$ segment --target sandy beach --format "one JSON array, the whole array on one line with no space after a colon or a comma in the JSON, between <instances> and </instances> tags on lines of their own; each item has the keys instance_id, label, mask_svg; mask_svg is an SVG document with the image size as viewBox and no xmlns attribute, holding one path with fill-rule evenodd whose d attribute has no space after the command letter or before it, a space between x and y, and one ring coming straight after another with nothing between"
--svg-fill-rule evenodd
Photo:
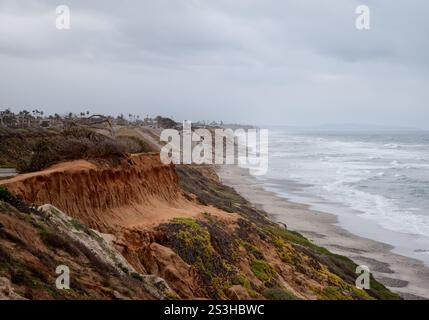
<instances>
[{"instance_id":1,"label":"sandy beach","mask_svg":"<svg viewBox=\"0 0 429 320\"><path fill-rule=\"evenodd\" d=\"M338 221L335 215L310 209L307 205L295 203L263 189L261 184L253 177L248 174L248 170L233 166L218 166L218 173L223 183L233 188L256 206L266 211L275 221L285 223L290 230L298 231L318 245L325 247L335 253L349 257L359 265L365 265L369 267L375 278L405 299L429 299L429 270L421 261L396 254L390 251L394 248L390 245L357 236L351 233L337 225Z\"/></svg>"},{"instance_id":2,"label":"sandy beach","mask_svg":"<svg viewBox=\"0 0 429 320\"><path fill-rule=\"evenodd\" d=\"M15 176L17 174L16 170L12 168L0 168L0 179Z\"/></svg>"}]
</instances>

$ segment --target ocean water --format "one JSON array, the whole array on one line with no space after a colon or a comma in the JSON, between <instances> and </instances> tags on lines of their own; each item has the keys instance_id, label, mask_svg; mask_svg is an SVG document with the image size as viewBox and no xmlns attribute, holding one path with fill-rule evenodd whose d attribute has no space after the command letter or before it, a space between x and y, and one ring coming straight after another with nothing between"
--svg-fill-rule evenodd
<instances>
[{"instance_id":1,"label":"ocean water","mask_svg":"<svg viewBox=\"0 0 429 320\"><path fill-rule=\"evenodd\" d=\"M407 132L393 133L389 132L359 133L315 133L291 132L284 129L271 129L269 136L269 167L267 175L256 177L268 191L272 191L293 201L311 205L312 208L337 215L341 226L352 233L392 245L395 252L421 260L429 266L429 132Z\"/></svg>"}]
</instances>

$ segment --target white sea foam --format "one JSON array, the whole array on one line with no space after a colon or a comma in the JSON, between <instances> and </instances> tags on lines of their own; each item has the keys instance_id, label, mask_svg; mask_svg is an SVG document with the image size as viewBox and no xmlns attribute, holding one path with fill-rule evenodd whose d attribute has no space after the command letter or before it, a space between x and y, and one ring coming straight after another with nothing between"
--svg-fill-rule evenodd
<instances>
[{"instance_id":1,"label":"white sea foam","mask_svg":"<svg viewBox=\"0 0 429 320\"><path fill-rule=\"evenodd\" d=\"M385 144L383 147L390 149L396 149L400 147L398 144L390 143L389 144Z\"/></svg>"},{"instance_id":2,"label":"white sea foam","mask_svg":"<svg viewBox=\"0 0 429 320\"><path fill-rule=\"evenodd\" d=\"M341 207L348 207L360 219L371 221L382 229L424 237L429 238L429 136L422 137L384 136L376 137L360 135L345 136L337 135L320 137L312 135L290 135L285 132L270 132L270 158L269 171L265 179L277 185L274 189L280 194L303 199L303 194L310 203L313 196L316 204L323 200L330 204L337 203ZM291 180L306 186L297 191L288 189L280 185L283 180Z\"/></svg>"},{"instance_id":3,"label":"white sea foam","mask_svg":"<svg viewBox=\"0 0 429 320\"><path fill-rule=\"evenodd\" d=\"M341 183L335 183L324 187L329 194L322 195L329 200L344 204L359 212L361 217L375 221L381 226L389 230L426 236L429 236L429 216L415 214L416 211L421 211L421 208L413 208L401 209L394 201L383 196L361 191L345 185Z\"/></svg>"}]
</instances>

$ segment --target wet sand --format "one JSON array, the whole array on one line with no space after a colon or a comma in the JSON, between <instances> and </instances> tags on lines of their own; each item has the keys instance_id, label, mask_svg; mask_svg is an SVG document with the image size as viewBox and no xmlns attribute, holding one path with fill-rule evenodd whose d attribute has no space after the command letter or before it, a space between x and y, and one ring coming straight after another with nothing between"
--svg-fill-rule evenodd
<instances>
[{"instance_id":1,"label":"wet sand","mask_svg":"<svg viewBox=\"0 0 429 320\"><path fill-rule=\"evenodd\" d=\"M275 221L285 223L290 230L298 231L318 245L325 247L335 253L349 257L358 264L368 266L375 278L392 290L406 299L429 299L429 269L420 261L393 253L391 245L375 241L355 235L336 225L338 221L335 215L310 209L307 205L294 203L269 191L264 190L259 182L253 177L249 175L248 170L235 166L225 165L217 168L220 179L225 184L232 187L248 200L268 213Z\"/></svg>"}]
</instances>

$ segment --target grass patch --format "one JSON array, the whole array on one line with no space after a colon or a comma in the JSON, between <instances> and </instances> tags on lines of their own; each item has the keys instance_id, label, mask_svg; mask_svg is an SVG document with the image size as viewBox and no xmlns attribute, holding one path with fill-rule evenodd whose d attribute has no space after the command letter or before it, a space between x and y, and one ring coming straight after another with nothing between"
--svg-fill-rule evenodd
<instances>
[{"instance_id":1,"label":"grass patch","mask_svg":"<svg viewBox=\"0 0 429 320\"><path fill-rule=\"evenodd\" d=\"M258 259L253 259L251 263L251 269L255 276L260 280L264 282L265 282L269 280L275 275L275 271L274 270L266 261Z\"/></svg>"},{"instance_id":2,"label":"grass patch","mask_svg":"<svg viewBox=\"0 0 429 320\"><path fill-rule=\"evenodd\" d=\"M174 221L172 222L186 226L198 232L203 231L201 230L201 226L195 219L189 218L176 218L172 220Z\"/></svg>"},{"instance_id":3,"label":"grass patch","mask_svg":"<svg viewBox=\"0 0 429 320\"><path fill-rule=\"evenodd\" d=\"M298 298L284 288L279 287L276 287L272 288L268 288L263 292L264 297L268 299L269 300L297 300Z\"/></svg>"},{"instance_id":4,"label":"grass patch","mask_svg":"<svg viewBox=\"0 0 429 320\"><path fill-rule=\"evenodd\" d=\"M143 278L140 274L136 272L132 272L130 275L133 279L143 282Z\"/></svg>"},{"instance_id":5,"label":"grass patch","mask_svg":"<svg viewBox=\"0 0 429 320\"><path fill-rule=\"evenodd\" d=\"M330 251L322 247L320 247L316 245L299 233L298 232L280 228L280 227L275 226L277 227L271 227L267 228L267 232L273 236L278 237L287 242L291 242L305 247L310 248L320 253L327 254L331 254Z\"/></svg>"},{"instance_id":6,"label":"grass patch","mask_svg":"<svg viewBox=\"0 0 429 320\"><path fill-rule=\"evenodd\" d=\"M0 200L7 200L13 197L12 196L12 195L7 188L3 187L0 187Z\"/></svg>"},{"instance_id":7,"label":"grass patch","mask_svg":"<svg viewBox=\"0 0 429 320\"><path fill-rule=\"evenodd\" d=\"M65 239L65 237L64 236L60 236L52 232L45 229L41 229L39 232L41 239L45 245L54 250L61 250L66 252L73 256L79 256L80 254L79 250L70 243L69 239Z\"/></svg>"},{"instance_id":8,"label":"grass patch","mask_svg":"<svg viewBox=\"0 0 429 320\"><path fill-rule=\"evenodd\" d=\"M244 288L248 289L252 289L251 283L249 279L245 276L241 274L237 274L235 278L234 278L232 283L235 285L242 285Z\"/></svg>"},{"instance_id":9,"label":"grass patch","mask_svg":"<svg viewBox=\"0 0 429 320\"><path fill-rule=\"evenodd\" d=\"M186 262L194 267L199 274L202 281L205 285L208 296L217 299L225 296L224 290L230 287L232 280L236 274L235 268L230 264L226 258L217 251L213 246L210 232L208 228L201 223L191 218L176 218L171 223L162 225L158 228L165 233L165 239L163 244L170 247Z\"/></svg>"},{"instance_id":10,"label":"grass patch","mask_svg":"<svg viewBox=\"0 0 429 320\"><path fill-rule=\"evenodd\" d=\"M75 219L72 219L68 222L70 222L71 226L73 226L76 230L81 231L85 233L96 240L99 243L103 241L103 238L100 236L94 231L86 225L81 222L80 221Z\"/></svg>"},{"instance_id":11,"label":"grass patch","mask_svg":"<svg viewBox=\"0 0 429 320\"><path fill-rule=\"evenodd\" d=\"M326 300L350 300L353 298L345 296L340 288L333 286L328 286L324 288L322 292L318 297L319 299Z\"/></svg>"},{"instance_id":12,"label":"grass patch","mask_svg":"<svg viewBox=\"0 0 429 320\"><path fill-rule=\"evenodd\" d=\"M253 245L247 242L244 242L243 244L249 254L253 255L256 259L263 259L263 256L259 249Z\"/></svg>"}]
</instances>

